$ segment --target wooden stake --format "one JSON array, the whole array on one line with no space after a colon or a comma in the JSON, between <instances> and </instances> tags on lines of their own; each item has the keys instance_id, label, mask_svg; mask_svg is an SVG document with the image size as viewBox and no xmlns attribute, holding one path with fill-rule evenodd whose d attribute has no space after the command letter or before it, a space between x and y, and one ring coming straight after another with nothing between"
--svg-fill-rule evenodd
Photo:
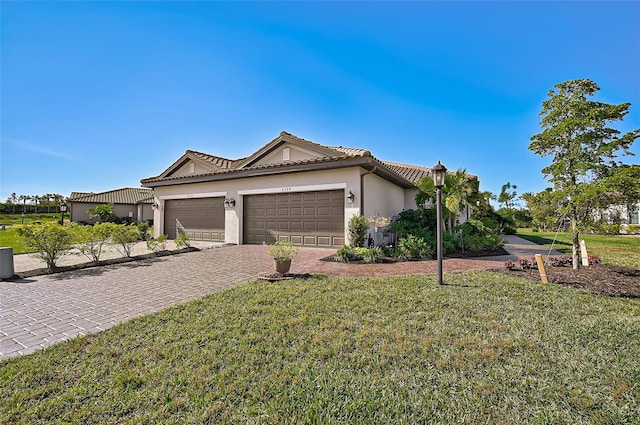
<instances>
[{"instance_id":1,"label":"wooden stake","mask_svg":"<svg viewBox=\"0 0 640 425\"><path fill-rule=\"evenodd\" d=\"M535 257L542 282L544 283L548 283L545 266L541 254L536 254Z\"/></svg>"},{"instance_id":2,"label":"wooden stake","mask_svg":"<svg viewBox=\"0 0 640 425\"><path fill-rule=\"evenodd\" d=\"M580 240L581 258L583 267L584 266L589 266L588 255L586 244L585 240Z\"/></svg>"}]
</instances>

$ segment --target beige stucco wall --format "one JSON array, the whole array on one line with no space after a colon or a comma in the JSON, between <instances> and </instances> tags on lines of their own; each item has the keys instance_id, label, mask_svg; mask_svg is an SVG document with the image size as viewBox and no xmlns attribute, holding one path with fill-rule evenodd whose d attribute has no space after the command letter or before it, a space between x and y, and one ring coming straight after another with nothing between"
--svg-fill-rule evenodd
<instances>
[{"instance_id":1,"label":"beige stucco wall","mask_svg":"<svg viewBox=\"0 0 640 425\"><path fill-rule=\"evenodd\" d=\"M114 204L114 214L120 217L131 217L137 221L142 221L153 218L153 213L151 205L146 204L140 209L138 205L128 204ZM91 220L88 210L102 204L96 203L70 203L70 212L72 221L77 222L95 223L95 220Z\"/></svg>"},{"instance_id":2,"label":"beige stucco wall","mask_svg":"<svg viewBox=\"0 0 640 425\"><path fill-rule=\"evenodd\" d=\"M360 213L361 192L360 187L360 175L365 171L359 167L352 167L343 169L301 172L214 182L198 183L159 187L153 188L158 206L154 216L154 236L157 237L164 233L164 202L169 199L223 196L236 199L236 206L225 211L225 242L238 244L242 242L243 197L247 195L269 193L313 191L320 190L345 189L345 197L351 189L355 196L354 204L350 204L345 200L345 240L348 240L347 229L348 222L351 217ZM393 216L405 207L405 195L403 189L375 175L366 175L365 180L365 215L372 215L376 210L382 215Z\"/></svg>"},{"instance_id":3,"label":"beige stucco wall","mask_svg":"<svg viewBox=\"0 0 640 425\"><path fill-rule=\"evenodd\" d=\"M257 162L256 165L279 164L287 161L283 156L283 149L289 149L289 157L288 161L299 161L322 157L318 153L303 149L296 145L293 145L289 143L285 143L277 149Z\"/></svg>"},{"instance_id":4,"label":"beige stucco wall","mask_svg":"<svg viewBox=\"0 0 640 425\"><path fill-rule=\"evenodd\" d=\"M195 161L189 161L181 167L176 170L171 176L186 176L194 174L200 174L210 172L211 170L201 165Z\"/></svg>"}]
</instances>

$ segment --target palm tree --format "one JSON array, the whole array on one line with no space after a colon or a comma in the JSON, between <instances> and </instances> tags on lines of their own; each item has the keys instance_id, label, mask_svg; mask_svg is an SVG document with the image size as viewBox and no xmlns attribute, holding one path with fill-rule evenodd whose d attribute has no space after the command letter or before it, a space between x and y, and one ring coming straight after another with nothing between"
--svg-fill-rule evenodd
<instances>
[{"instance_id":1,"label":"palm tree","mask_svg":"<svg viewBox=\"0 0 640 425\"><path fill-rule=\"evenodd\" d=\"M445 184L442 190L443 205L446 207L443 213L447 230L452 231L453 223L459 212L463 211L467 206L473 195L478 189L478 185L477 181L468 177L465 169L460 169L454 173L448 173L445 178ZM427 201L434 201L436 196L436 189L432 177L426 177L416 182L416 184L420 191L416 196L416 203L421 206Z\"/></svg>"},{"instance_id":2,"label":"palm tree","mask_svg":"<svg viewBox=\"0 0 640 425\"><path fill-rule=\"evenodd\" d=\"M9 197L7 200L8 202L12 204L12 213L15 214L16 205L18 201L17 195L14 191Z\"/></svg>"},{"instance_id":3,"label":"palm tree","mask_svg":"<svg viewBox=\"0 0 640 425\"><path fill-rule=\"evenodd\" d=\"M38 212L38 202L40 199L41 198L37 195L35 195L31 198L34 200L35 206L35 214L39 213Z\"/></svg>"},{"instance_id":4,"label":"palm tree","mask_svg":"<svg viewBox=\"0 0 640 425\"><path fill-rule=\"evenodd\" d=\"M19 200L23 202L23 214L26 213L26 201L31 198L27 195L20 195L18 198Z\"/></svg>"},{"instance_id":5,"label":"palm tree","mask_svg":"<svg viewBox=\"0 0 640 425\"><path fill-rule=\"evenodd\" d=\"M498 197L498 202L504 204L506 209L511 209L517 196L516 192L517 186L513 185L509 182L508 182L502 186L501 191Z\"/></svg>"}]
</instances>

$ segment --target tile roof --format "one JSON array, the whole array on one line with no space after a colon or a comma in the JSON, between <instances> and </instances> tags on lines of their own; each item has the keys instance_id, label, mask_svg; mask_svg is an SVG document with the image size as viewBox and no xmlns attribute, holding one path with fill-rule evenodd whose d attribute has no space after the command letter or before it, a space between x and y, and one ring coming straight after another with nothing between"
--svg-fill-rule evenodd
<instances>
[{"instance_id":1,"label":"tile roof","mask_svg":"<svg viewBox=\"0 0 640 425\"><path fill-rule=\"evenodd\" d=\"M152 189L146 188L122 188L114 190L98 193L94 193L72 192L68 201L72 203L94 203L105 204L109 203L116 204L151 204L153 201L153 193Z\"/></svg>"},{"instance_id":2,"label":"tile roof","mask_svg":"<svg viewBox=\"0 0 640 425\"><path fill-rule=\"evenodd\" d=\"M430 177L431 173L431 168L406 164L392 162L386 161L380 161L386 166L394 172L400 175L414 184L418 180L426 177Z\"/></svg>"}]
</instances>

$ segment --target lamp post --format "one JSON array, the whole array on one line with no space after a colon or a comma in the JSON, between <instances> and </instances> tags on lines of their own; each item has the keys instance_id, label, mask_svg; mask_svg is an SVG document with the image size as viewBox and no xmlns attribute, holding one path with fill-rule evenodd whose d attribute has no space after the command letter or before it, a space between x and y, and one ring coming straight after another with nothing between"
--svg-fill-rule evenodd
<instances>
[{"instance_id":1,"label":"lamp post","mask_svg":"<svg viewBox=\"0 0 640 425\"><path fill-rule=\"evenodd\" d=\"M439 162L432 169L434 185L436 189L437 225L437 251L438 273L438 284L443 285L443 245L442 222L442 201L441 197L442 189L444 185L447 168Z\"/></svg>"},{"instance_id":2,"label":"lamp post","mask_svg":"<svg viewBox=\"0 0 640 425\"><path fill-rule=\"evenodd\" d=\"M67 208L66 204L62 204L60 205L61 217L62 215L61 221L61 225L64 225L64 215L67 209Z\"/></svg>"}]
</instances>

